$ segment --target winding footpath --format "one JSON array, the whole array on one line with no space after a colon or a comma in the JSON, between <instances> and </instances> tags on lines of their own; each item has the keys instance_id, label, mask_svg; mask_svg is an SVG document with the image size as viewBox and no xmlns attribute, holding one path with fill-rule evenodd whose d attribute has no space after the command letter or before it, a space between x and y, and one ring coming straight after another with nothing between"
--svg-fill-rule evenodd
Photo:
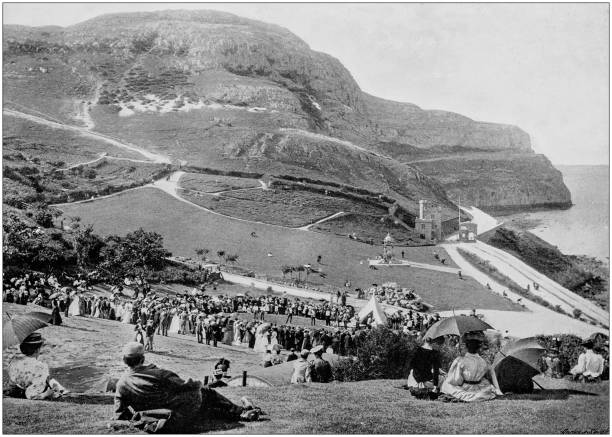
<instances>
[{"instance_id":1,"label":"winding footpath","mask_svg":"<svg viewBox=\"0 0 612 437\"><path fill-rule=\"evenodd\" d=\"M153 163L164 164L170 164L171 160L166 156L151 152L135 145L123 142L110 136L92 131L85 127L80 127L76 126L49 120L49 119L33 115L10 109L4 107L3 114L23 119L50 127L54 129L62 129L78 133L84 136L105 142L114 146L135 152L140 154Z\"/></svg>"}]
</instances>

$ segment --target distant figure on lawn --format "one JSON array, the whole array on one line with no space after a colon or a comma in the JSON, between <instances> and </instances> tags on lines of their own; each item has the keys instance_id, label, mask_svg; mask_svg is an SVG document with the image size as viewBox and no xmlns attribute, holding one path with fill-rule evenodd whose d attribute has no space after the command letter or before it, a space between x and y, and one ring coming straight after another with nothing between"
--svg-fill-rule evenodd
<instances>
[{"instance_id":1,"label":"distant figure on lawn","mask_svg":"<svg viewBox=\"0 0 612 437\"><path fill-rule=\"evenodd\" d=\"M299 359L295 361L293 375L292 373L291 382L293 384L298 384L303 383L310 382L310 378L309 365L307 359L311 351L305 349L301 351Z\"/></svg>"},{"instance_id":2,"label":"distant figure on lawn","mask_svg":"<svg viewBox=\"0 0 612 437\"><path fill-rule=\"evenodd\" d=\"M446 378L441 387L441 392L452 398L466 402L473 402L484 401L493 399L498 395L503 395L500 389L494 370L478 353L482 345L482 340L478 335L467 333L465 337L465 343L467 350L465 355L454 360L449 370Z\"/></svg>"},{"instance_id":3,"label":"distant figure on lawn","mask_svg":"<svg viewBox=\"0 0 612 437\"><path fill-rule=\"evenodd\" d=\"M159 368L152 364L145 365L144 346L138 342L130 342L123 347L123 361L128 367L117 383L114 402L116 417L120 420L132 420L135 412L140 416L151 416L159 414L159 410L171 410L169 416L174 423L168 424L174 429L180 429L197 419L209 413L216 418L222 417L232 420L258 420L261 410L253 407L252 403L245 397L241 399L243 406L236 405L209 387L204 387L201 381L183 380L173 372ZM167 425L163 421L162 426ZM153 430L158 431L159 427Z\"/></svg>"},{"instance_id":4,"label":"distant figure on lawn","mask_svg":"<svg viewBox=\"0 0 612 437\"><path fill-rule=\"evenodd\" d=\"M590 340L586 340L582 345L586 351L579 355L578 362L570 371L574 380L594 381L599 379L604 370L604 360L603 356L593 350L594 343Z\"/></svg>"},{"instance_id":5,"label":"distant figure on lawn","mask_svg":"<svg viewBox=\"0 0 612 437\"><path fill-rule=\"evenodd\" d=\"M13 359L10 363L8 368L9 386L8 392L10 396L30 399L34 400L53 399L57 399L68 391L63 387L54 379L50 378L48 365L38 359L43 342L42 337L40 333L34 332L27 337L20 345L20 350L24 356Z\"/></svg>"},{"instance_id":6,"label":"distant figure on lawn","mask_svg":"<svg viewBox=\"0 0 612 437\"><path fill-rule=\"evenodd\" d=\"M323 351L324 347L321 345L316 345L310 352L314 354L315 358L314 362L310 366L310 378L312 382L328 383L332 381L332 369L330 363L322 358Z\"/></svg>"}]
</instances>

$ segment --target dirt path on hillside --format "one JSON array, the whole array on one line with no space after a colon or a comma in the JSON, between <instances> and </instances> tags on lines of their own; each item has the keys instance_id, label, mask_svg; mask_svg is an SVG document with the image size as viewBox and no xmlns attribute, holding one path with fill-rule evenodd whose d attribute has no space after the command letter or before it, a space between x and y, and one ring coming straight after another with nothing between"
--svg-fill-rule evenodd
<instances>
[{"instance_id":1,"label":"dirt path on hillside","mask_svg":"<svg viewBox=\"0 0 612 437\"><path fill-rule=\"evenodd\" d=\"M371 265L383 268L386 267L411 267L446 273L454 274L458 274L460 270L459 268L450 267L446 267L424 263L414 262L407 260L401 260L400 262L391 264L387 263L380 259L375 260L371 259L369 261L369 265Z\"/></svg>"},{"instance_id":2,"label":"dirt path on hillside","mask_svg":"<svg viewBox=\"0 0 612 437\"><path fill-rule=\"evenodd\" d=\"M301 227L297 227L297 228L251 220L234 217L223 214L209 209L200 205L198 205L184 198L178 194L178 190L181 189L179 182L180 178L186 173L183 171L177 171L172 173L169 178L163 178L156 181L151 184L146 185L143 187L151 187L159 189L165 192L180 201L188 204L199 209L218 216L247 223L262 225L279 228L298 230L305 230ZM251 189L261 189L258 187L254 188L248 188ZM206 193L210 195L212 193Z\"/></svg>"},{"instance_id":3,"label":"dirt path on hillside","mask_svg":"<svg viewBox=\"0 0 612 437\"><path fill-rule=\"evenodd\" d=\"M123 142L107 135L91 131L87 128L70 125L56 121L52 121L46 118L41 117L6 108L3 108L3 114L28 120L37 123L42 124L55 129L60 129L69 130L91 138L103 141L114 146L118 147L138 153L145 157L153 163L166 164L172 163L170 159L163 155L151 152L135 145Z\"/></svg>"},{"instance_id":4,"label":"dirt path on hillside","mask_svg":"<svg viewBox=\"0 0 612 437\"><path fill-rule=\"evenodd\" d=\"M309 230L310 227L320 224L325 222L342 216L346 214L345 212L341 211L336 213L335 213L327 217L325 217L313 223L297 228L297 229L304 230Z\"/></svg>"}]
</instances>

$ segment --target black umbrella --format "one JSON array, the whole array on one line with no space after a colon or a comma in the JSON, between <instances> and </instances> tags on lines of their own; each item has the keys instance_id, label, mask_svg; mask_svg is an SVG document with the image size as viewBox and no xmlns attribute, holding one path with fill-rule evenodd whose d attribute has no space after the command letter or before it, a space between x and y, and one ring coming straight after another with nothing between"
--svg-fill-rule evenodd
<instances>
[{"instance_id":1,"label":"black umbrella","mask_svg":"<svg viewBox=\"0 0 612 437\"><path fill-rule=\"evenodd\" d=\"M493 365L501 391L511 391L516 393L532 391L533 385L532 377L540 373L539 361L546 350L533 338L524 338L507 344L497 353Z\"/></svg>"},{"instance_id":2,"label":"black umbrella","mask_svg":"<svg viewBox=\"0 0 612 437\"><path fill-rule=\"evenodd\" d=\"M426 333L424 337L433 339L447 335L454 335L461 336L467 332L482 331L493 329L493 327L476 317L472 316L459 315L443 319L433 324Z\"/></svg>"}]
</instances>

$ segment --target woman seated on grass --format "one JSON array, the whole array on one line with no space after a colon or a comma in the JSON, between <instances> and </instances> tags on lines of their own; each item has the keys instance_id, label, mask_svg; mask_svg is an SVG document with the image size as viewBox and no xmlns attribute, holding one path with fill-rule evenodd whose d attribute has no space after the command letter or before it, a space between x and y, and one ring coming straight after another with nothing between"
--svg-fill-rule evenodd
<instances>
[{"instance_id":1,"label":"woman seated on grass","mask_svg":"<svg viewBox=\"0 0 612 437\"><path fill-rule=\"evenodd\" d=\"M477 334L468 333L466 334L465 343L467 350L464 356L456 358L449 369L447 377L441 387L441 392L455 399L466 402L473 402L490 400L499 395L503 395L500 389L495 373L492 368L478 353L482 345L482 338Z\"/></svg>"},{"instance_id":2,"label":"woman seated on grass","mask_svg":"<svg viewBox=\"0 0 612 437\"><path fill-rule=\"evenodd\" d=\"M410 364L410 372L407 383L407 387L424 388L437 392L439 384L440 366L441 361L440 357L439 348L444 341L444 337L440 337L436 339L425 338L423 345L417 348Z\"/></svg>"},{"instance_id":3,"label":"woman seated on grass","mask_svg":"<svg viewBox=\"0 0 612 437\"><path fill-rule=\"evenodd\" d=\"M12 396L36 400L53 399L60 397L67 392L56 380L50 378L48 365L38 359L43 342L41 334L36 332L29 335L20 345L20 349L24 356L14 359L10 362L8 371L10 383L10 387L9 391Z\"/></svg>"}]
</instances>

